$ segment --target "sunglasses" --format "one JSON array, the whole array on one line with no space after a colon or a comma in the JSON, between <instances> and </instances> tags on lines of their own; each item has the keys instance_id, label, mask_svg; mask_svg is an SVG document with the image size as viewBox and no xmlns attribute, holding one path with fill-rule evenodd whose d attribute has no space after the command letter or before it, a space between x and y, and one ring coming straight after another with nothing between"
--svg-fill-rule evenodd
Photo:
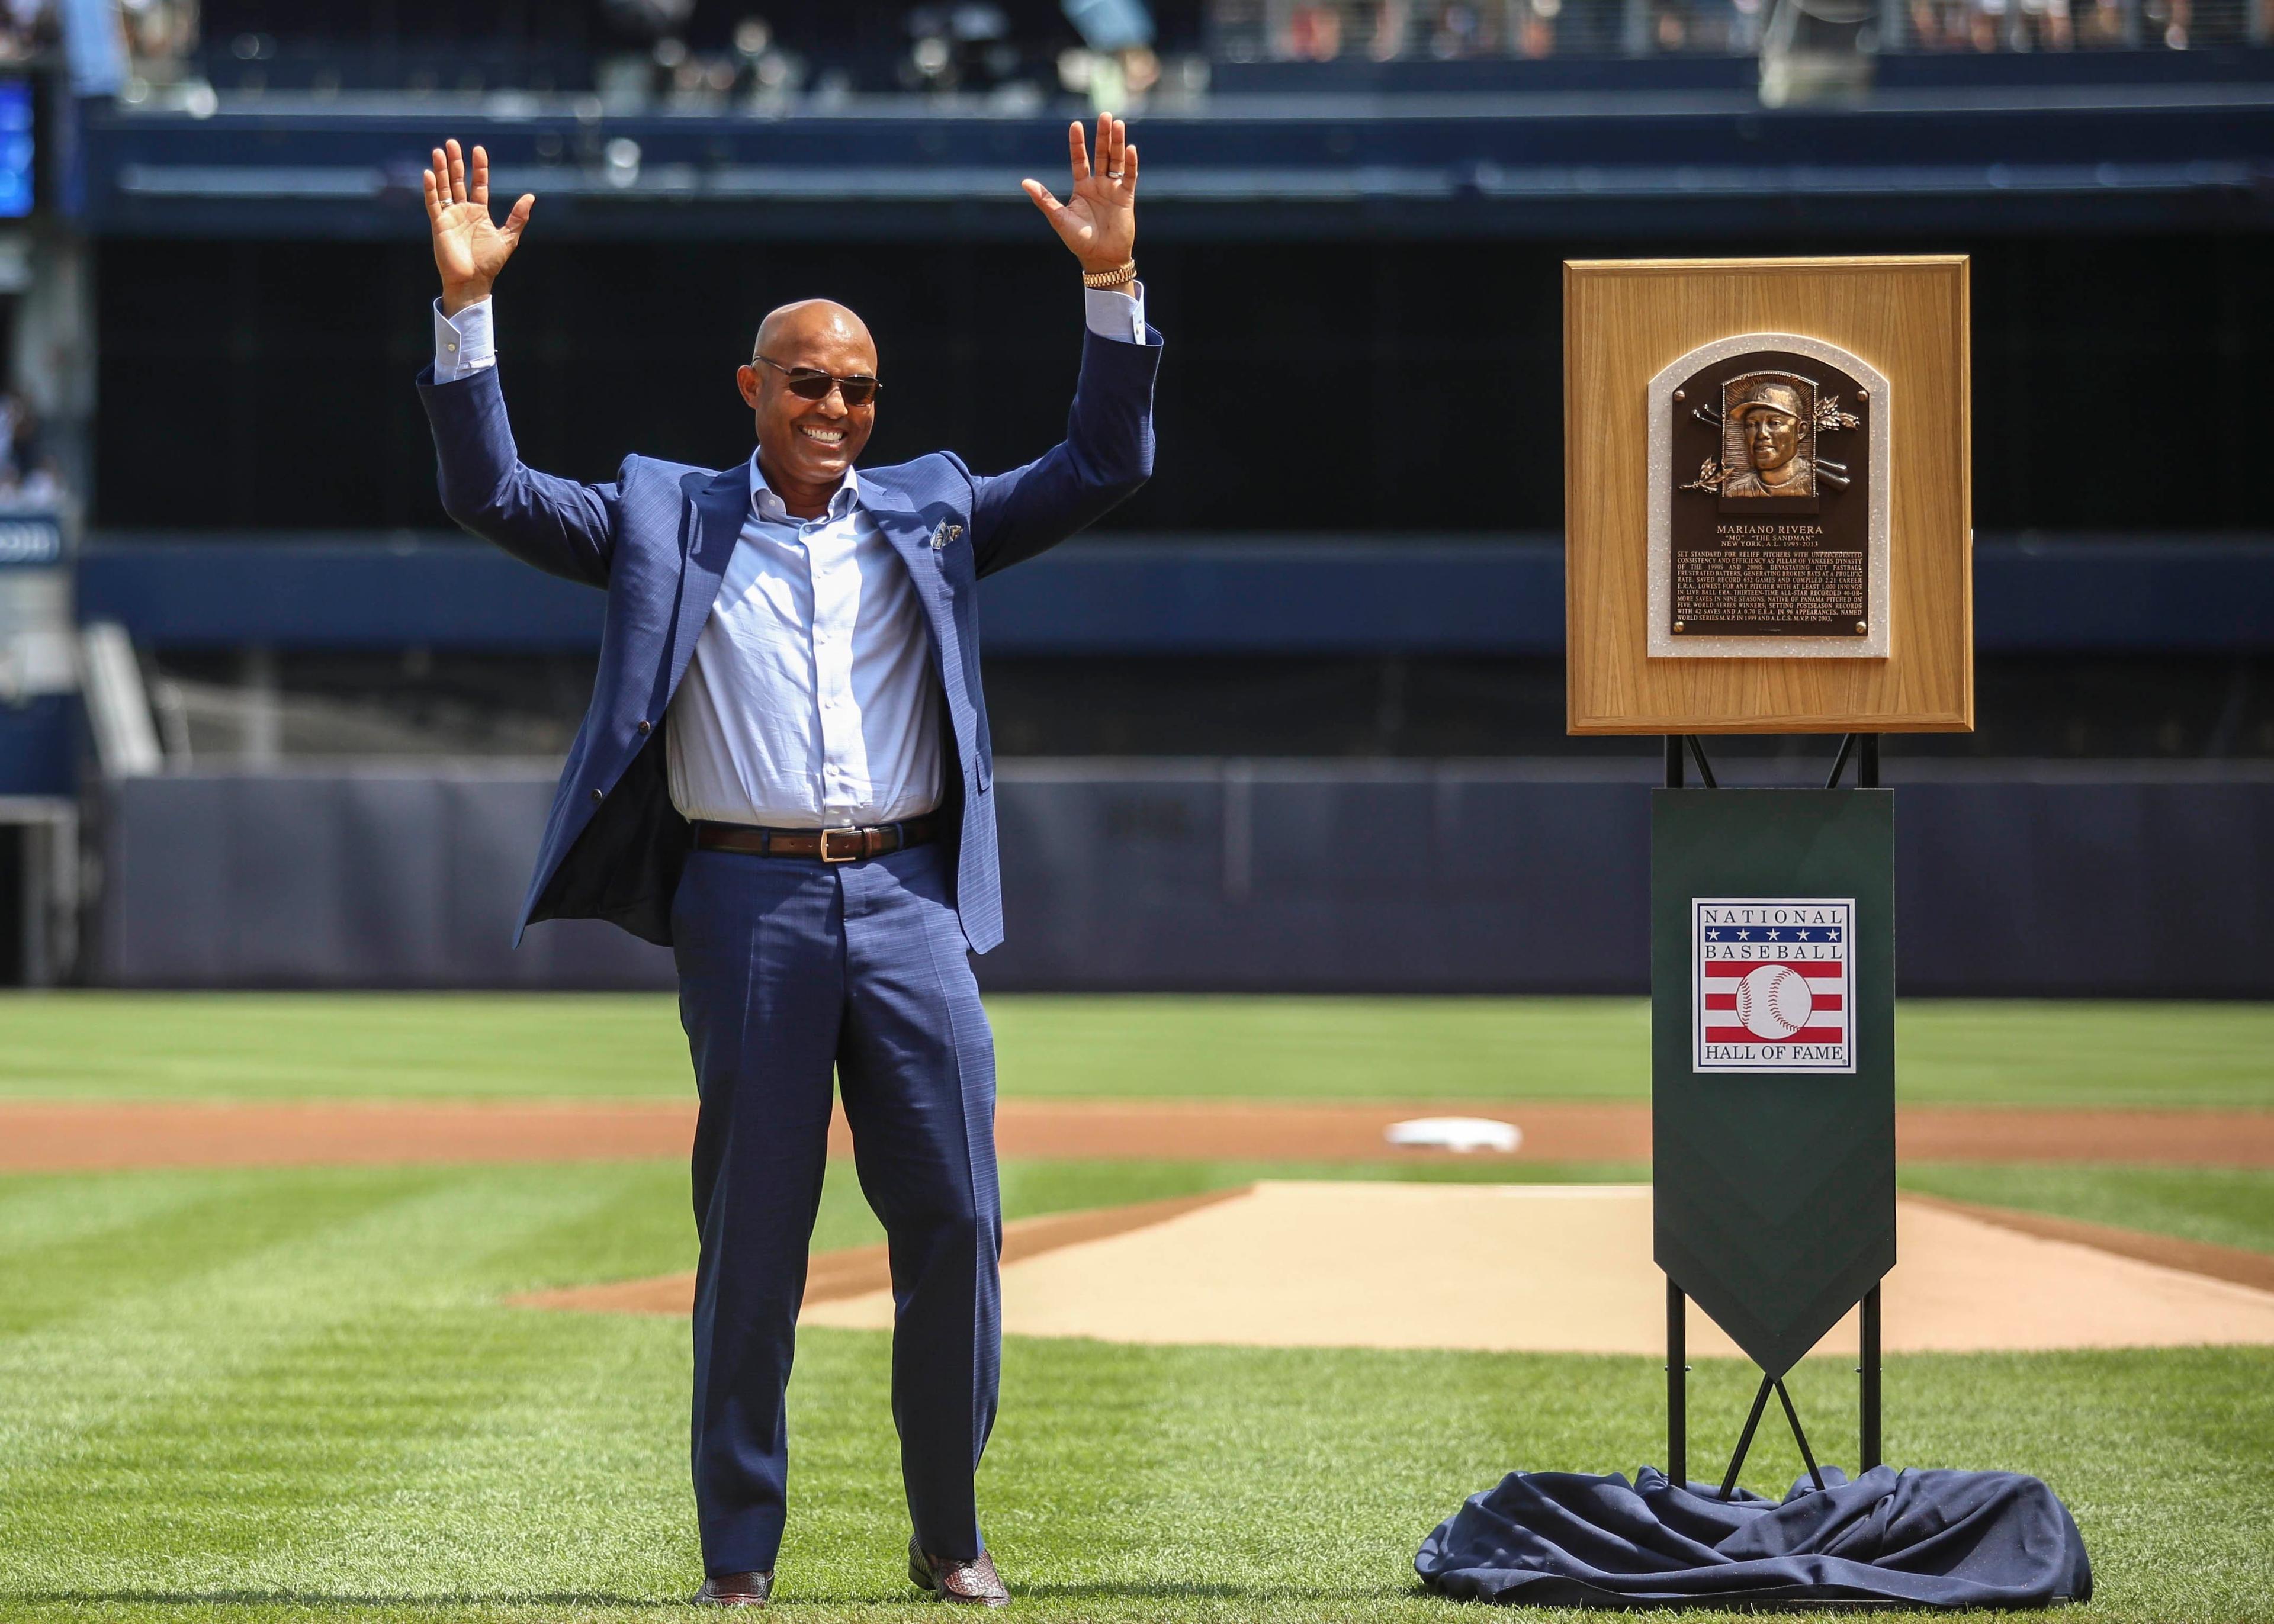
<instances>
[{"instance_id":1,"label":"sunglasses","mask_svg":"<svg viewBox=\"0 0 2274 1624\"><path fill-rule=\"evenodd\" d=\"M772 366L784 373L787 390L801 399L816 402L825 400L833 388L840 391L847 408L858 408L871 404L882 386L877 379L870 375L836 376L816 368L787 366L762 355L753 355L752 361Z\"/></svg>"}]
</instances>

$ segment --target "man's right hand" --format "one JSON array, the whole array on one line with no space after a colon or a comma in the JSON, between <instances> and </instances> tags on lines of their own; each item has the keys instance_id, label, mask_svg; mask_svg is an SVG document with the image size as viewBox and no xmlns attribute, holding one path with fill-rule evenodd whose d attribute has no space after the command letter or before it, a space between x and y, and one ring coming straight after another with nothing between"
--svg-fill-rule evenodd
<instances>
[{"instance_id":1,"label":"man's right hand","mask_svg":"<svg viewBox=\"0 0 2274 1624\"><path fill-rule=\"evenodd\" d=\"M516 201L502 226L493 222L489 213L488 159L482 146L472 148L471 176L459 143L454 139L432 152L430 167L423 175L424 197L430 221L434 256L442 285L441 312L447 318L489 296L493 281L514 252L533 209L534 195L525 193Z\"/></svg>"}]
</instances>

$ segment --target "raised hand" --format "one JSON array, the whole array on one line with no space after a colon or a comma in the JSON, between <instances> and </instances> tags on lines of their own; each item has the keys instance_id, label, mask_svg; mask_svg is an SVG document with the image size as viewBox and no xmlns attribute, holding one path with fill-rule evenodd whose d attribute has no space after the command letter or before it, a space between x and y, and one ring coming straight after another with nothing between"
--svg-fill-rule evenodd
<instances>
[{"instance_id":1,"label":"raised hand","mask_svg":"<svg viewBox=\"0 0 2274 1624\"><path fill-rule=\"evenodd\" d=\"M1096 166L1094 173L1080 122L1069 126L1069 150L1073 184L1069 199L1063 204L1035 179L1022 180L1022 188L1088 272L1111 272L1133 258L1133 204L1138 176L1138 150L1128 142L1124 121L1101 113L1096 126Z\"/></svg>"},{"instance_id":2,"label":"raised hand","mask_svg":"<svg viewBox=\"0 0 2274 1624\"><path fill-rule=\"evenodd\" d=\"M493 222L489 210L488 159L482 146L472 148L471 175L457 139L433 150L429 169L422 174L424 198L430 222L435 261L441 278L443 313L448 317L488 296L493 281L516 247L535 204L533 194L524 194L516 202L502 226Z\"/></svg>"}]
</instances>

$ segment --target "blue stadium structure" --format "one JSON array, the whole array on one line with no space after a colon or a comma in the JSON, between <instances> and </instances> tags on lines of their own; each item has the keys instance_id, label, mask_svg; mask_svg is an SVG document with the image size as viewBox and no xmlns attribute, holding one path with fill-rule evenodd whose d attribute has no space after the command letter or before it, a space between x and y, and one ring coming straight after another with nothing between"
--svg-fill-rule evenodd
<instances>
[{"instance_id":1,"label":"blue stadium structure","mask_svg":"<svg viewBox=\"0 0 2274 1624\"><path fill-rule=\"evenodd\" d=\"M1640 986L1640 891L1600 896L1513 865L1493 908L1427 858L1454 831L1525 827L1595 875L1641 861L1634 752L1562 736L1560 260L1591 255L1962 251L1973 255L1980 733L1890 745L1890 778L1919 784L1905 891L1907 985L1958 989L2274 992L2274 516L2262 447L2274 324L2274 0L1032 0L937 7L856 0L797 17L707 0L467 4L63 0L0 28L0 297L11 303L0 545L0 980L588 984L655 978L636 948L568 932L511 960L474 873L514 867L513 814L572 728L592 661L599 605L448 531L410 379L428 342L420 165L445 134L489 147L500 191L540 199L500 321L524 454L540 467L603 478L627 448L713 465L746 454L727 377L757 314L785 297L827 289L870 318L892 385L876 456L953 443L976 464L1011 466L1057 437L1078 309L1016 182L1062 158L1065 121L1111 102L1141 143L1148 301L1171 346L1160 387L1160 477L1106 531L985 589L1006 831L1046 814L1087 833L1014 883L998 985ZM1402 947L1344 954L1330 926L1356 876L1243 847L1261 796L1283 828L1419 831ZM2008 942L1959 904L1987 884L2017 916L2062 919L2087 868L2124 895L2156 949L2132 966L2070 964L2057 929ZM1797 782L1814 746L1736 742L1733 777ZM299 867L265 900L228 877L232 849L292 849ZM409 830L388 884L348 871L373 818ZM1585 949L1554 966L1528 957L1507 909L1528 909ZM2039 838L1992 875L1962 857L2019 820ZM2233 929L2165 936L2148 921L2214 905ZM465 856L430 874L409 854L423 838ZM333 923L297 942L277 899Z\"/></svg>"}]
</instances>

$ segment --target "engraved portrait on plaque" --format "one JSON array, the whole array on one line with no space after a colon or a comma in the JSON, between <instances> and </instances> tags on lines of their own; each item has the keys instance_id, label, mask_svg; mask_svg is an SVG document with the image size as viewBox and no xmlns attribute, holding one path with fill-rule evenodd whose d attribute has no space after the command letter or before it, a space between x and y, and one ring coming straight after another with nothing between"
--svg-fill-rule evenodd
<instances>
[{"instance_id":1,"label":"engraved portrait on plaque","mask_svg":"<svg viewBox=\"0 0 2274 1624\"><path fill-rule=\"evenodd\" d=\"M1722 467L1733 470L1719 486L1721 500L1815 496L1813 380L1770 372L1747 374L1724 385Z\"/></svg>"},{"instance_id":2,"label":"engraved portrait on plaque","mask_svg":"<svg viewBox=\"0 0 2274 1624\"><path fill-rule=\"evenodd\" d=\"M1653 657L1883 656L1887 652L1887 380L1859 357L1807 335L1757 333L1714 342L1673 362L1653 380L1651 397L1650 651Z\"/></svg>"}]
</instances>

